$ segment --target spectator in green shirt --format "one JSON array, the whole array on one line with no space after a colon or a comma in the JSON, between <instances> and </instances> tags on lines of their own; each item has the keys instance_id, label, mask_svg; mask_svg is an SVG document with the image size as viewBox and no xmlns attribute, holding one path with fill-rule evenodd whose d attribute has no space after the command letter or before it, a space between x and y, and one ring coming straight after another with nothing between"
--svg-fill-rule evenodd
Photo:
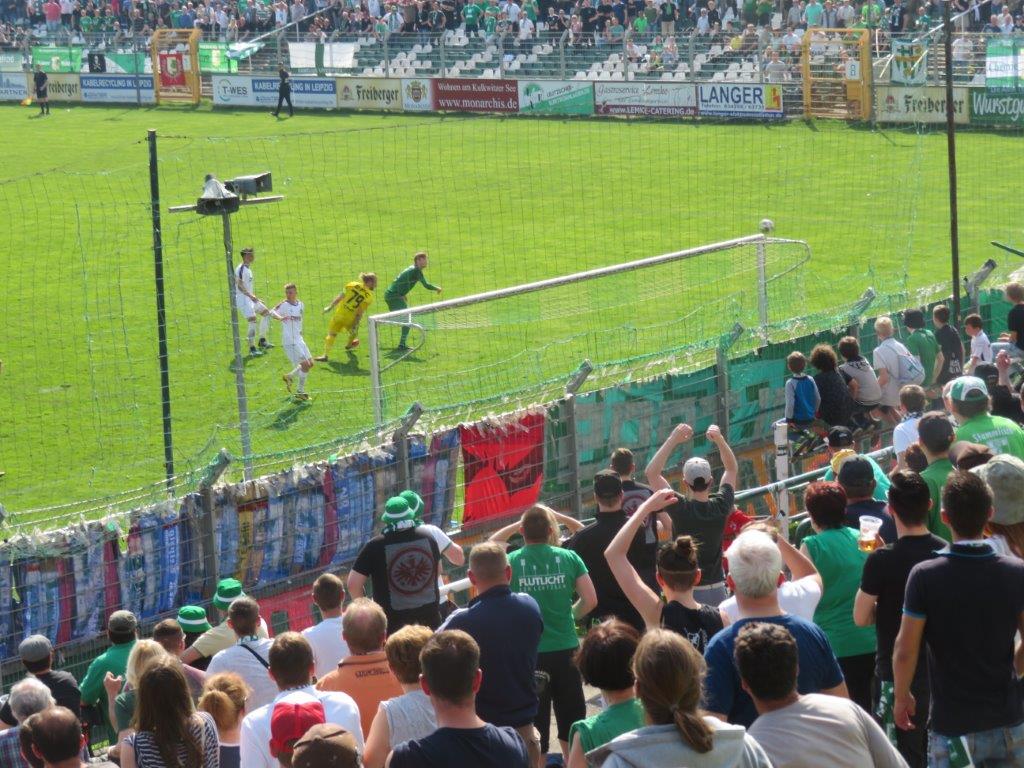
<instances>
[{"instance_id":1,"label":"spectator in green shirt","mask_svg":"<svg viewBox=\"0 0 1024 768\"><path fill-rule=\"evenodd\" d=\"M859 548L859 533L847 525L847 495L838 483L816 482L807 487L804 501L815 532L803 540L800 551L811 559L823 579L823 592L814 614L814 622L824 630L834 651L844 676L851 699L866 711L871 712L871 689L875 664L876 636L872 627L859 627L853 621L853 607L867 554Z\"/></svg>"},{"instance_id":2,"label":"spectator in green shirt","mask_svg":"<svg viewBox=\"0 0 1024 768\"><path fill-rule=\"evenodd\" d=\"M578 553L548 544L552 532L551 521L546 506L536 505L523 514L520 527L526 545L508 556L512 571L511 590L532 596L541 608L544 627L538 650L537 668L549 676L547 691L541 695L535 725L541 733L542 754L547 752L551 717L550 710L553 704L562 758L568 760L568 742L571 725L586 716L586 706L580 673L572 661L579 643L574 621L590 613L597 606L597 595L586 566Z\"/></svg>"},{"instance_id":3,"label":"spectator in green shirt","mask_svg":"<svg viewBox=\"0 0 1024 768\"><path fill-rule=\"evenodd\" d=\"M632 659L639 642L639 634L633 626L616 619L609 619L591 628L583 640L575 660L586 683L599 689L605 706L598 714L576 721L570 730L570 750L567 768L586 768L586 754L625 733L638 729L644 725L644 711L634 692L634 676L632 672Z\"/></svg>"},{"instance_id":4,"label":"spectator in green shirt","mask_svg":"<svg viewBox=\"0 0 1024 768\"><path fill-rule=\"evenodd\" d=\"M935 365L938 358L938 344L933 333L926 329L924 313L919 310L909 310L904 313L903 321L906 328L911 332L905 340L905 346L921 363L926 376L920 385L926 389L932 385L941 368Z\"/></svg>"},{"instance_id":5,"label":"spectator in green shirt","mask_svg":"<svg viewBox=\"0 0 1024 768\"><path fill-rule=\"evenodd\" d=\"M949 457L949 449L956 439L953 426L946 414L940 411L932 411L924 414L918 423L918 442L928 460L928 467L920 474L928 486L931 499L927 525L930 532L951 542L951 531L940 518L942 489L949 475L954 469Z\"/></svg>"},{"instance_id":6,"label":"spectator in green shirt","mask_svg":"<svg viewBox=\"0 0 1024 768\"><path fill-rule=\"evenodd\" d=\"M107 623L107 635L112 646L97 657L90 665L80 685L82 704L94 706L99 710L101 721L111 726L108 714L108 701L103 682L108 672L116 678L125 674L129 654L136 643L138 622L134 614L126 610L118 610L111 614Z\"/></svg>"},{"instance_id":7,"label":"spectator in green shirt","mask_svg":"<svg viewBox=\"0 0 1024 768\"><path fill-rule=\"evenodd\" d=\"M950 383L945 401L957 424L956 439L986 445L993 455L1007 453L1024 460L1024 430L1012 420L990 414L991 402L986 383L976 376L961 376Z\"/></svg>"},{"instance_id":8,"label":"spectator in green shirt","mask_svg":"<svg viewBox=\"0 0 1024 768\"><path fill-rule=\"evenodd\" d=\"M649 24L645 15L639 15L632 21L632 29L638 36L645 34Z\"/></svg>"}]
</instances>

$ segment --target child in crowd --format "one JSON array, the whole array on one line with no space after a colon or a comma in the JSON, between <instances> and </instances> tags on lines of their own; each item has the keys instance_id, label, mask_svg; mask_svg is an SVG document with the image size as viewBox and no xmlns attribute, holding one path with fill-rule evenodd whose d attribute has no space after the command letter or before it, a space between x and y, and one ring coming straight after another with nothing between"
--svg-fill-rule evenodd
<instances>
[{"instance_id":1,"label":"child in crowd","mask_svg":"<svg viewBox=\"0 0 1024 768\"><path fill-rule=\"evenodd\" d=\"M977 314L969 314L964 321L965 332L971 338L970 353L970 359L967 372L973 371L978 364L993 362L992 349L991 343L984 331L982 318Z\"/></svg>"},{"instance_id":2,"label":"child in crowd","mask_svg":"<svg viewBox=\"0 0 1024 768\"><path fill-rule=\"evenodd\" d=\"M806 428L813 424L818 407L821 401L820 394L814 380L805 373L806 363L806 357L800 352L793 352L787 358L787 367L793 376L786 381L785 390L786 403L785 410L785 417L788 423L797 427Z\"/></svg>"},{"instance_id":3,"label":"child in crowd","mask_svg":"<svg viewBox=\"0 0 1024 768\"><path fill-rule=\"evenodd\" d=\"M899 411L902 418L900 423L895 428L893 434L893 448L897 458L898 468L903 470L908 468L905 458L905 454L908 447L917 443L918 439L917 425L927 405L927 394L921 386L911 384L903 386L900 390L900 402Z\"/></svg>"}]
</instances>

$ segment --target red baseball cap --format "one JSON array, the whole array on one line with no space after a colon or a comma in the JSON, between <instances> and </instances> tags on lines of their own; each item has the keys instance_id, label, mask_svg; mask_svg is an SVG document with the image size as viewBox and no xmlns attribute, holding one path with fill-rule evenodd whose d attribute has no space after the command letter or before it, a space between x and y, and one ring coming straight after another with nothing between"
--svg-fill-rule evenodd
<instances>
[{"instance_id":1,"label":"red baseball cap","mask_svg":"<svg viewBox=\"0 0 1024 768\"><path fill-rule=\"evenodd\" d=\"M279 702L274 707L271 718L271 739L269 745L271 755L276 758L282 753L292 753L295 742L304 736L309 729L316 725L325 723L326 719L323 706L320 701L297 702Z\"/></svg>"}]
</instances>

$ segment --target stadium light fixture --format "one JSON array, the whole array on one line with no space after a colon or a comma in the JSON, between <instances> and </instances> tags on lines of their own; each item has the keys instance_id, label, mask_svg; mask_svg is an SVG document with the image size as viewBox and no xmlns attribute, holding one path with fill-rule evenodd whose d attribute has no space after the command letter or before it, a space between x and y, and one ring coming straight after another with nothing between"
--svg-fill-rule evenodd
<instances>
[{"instance_id":1,"label":"stadium light fixture","mask_svg":"<svg viewBox=\"0 0 1024 768\"><path fill-rule=\"evenodd\" d=\"M194 205L171 206L168 210L172 213L195 212L203 216L219 215L222 220L225 261L227 276L234 357L233 368L235 375L240 427L240 437L243 456L244 477L248 481L252 476L252 450L248 411L247 393L239 327L238 311L235 302L236 287L234 278L233 247L231 216L244 206L278 202L284 199L281 195L249 197L263 191L272 191L272 177L270 171L257 174L237 177L225 183L220 182L213 174L207 174L204 181L203 192Z\"/></svg>"}]
</instances>

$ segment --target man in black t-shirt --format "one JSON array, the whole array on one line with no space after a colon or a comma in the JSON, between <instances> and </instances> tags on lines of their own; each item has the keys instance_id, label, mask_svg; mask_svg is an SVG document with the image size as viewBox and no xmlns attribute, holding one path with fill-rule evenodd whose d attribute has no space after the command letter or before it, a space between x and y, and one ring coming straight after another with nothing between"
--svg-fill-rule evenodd
<instances>
[{"instance_id":1,"label":"man in black t-shirt","mask_svg":"<svg viewBox=\"0 0 1024 768\"><path fill-rule=\"evenodd\" d=\"M999 342L1008 342L1016 347L1016 357L1024 356L1024 284L1017 282L1011 282L1005 286L1004 293L1007 300L1013 305L1007 316L1007 332L999 337Z\"/></svg>"},{"instance_id":2,"label":"man in black t-shirt","mask_svg":"<svg viewBox=\"0 0 1024 768\"><path fill-rule=\"evenodd\" d=\"M440 553L432 536L416 525L414 513L404 497L399 496L388 499L382 519L385 525L384 532L367 542L359 552L347 579L348 591L353 599L365 596L365 581L372 580L373 600L383 607L388 619L388 630L392 634L402 627L411 624L421 624L435 630L441 622L437 581Z\"/></svg>"},{"instance_id":3,"label":"man in black t-shirt","mask_svg":"<svg viewBox=\"0 0 1024 768\"><path fill-rule=\"evenodd\" d=\"M637 482L632 478L636 470L633 452L629 448L621 447L613 451L610 462L611 469L619 476L622 482L623 499L622 508L628 517L635 513L641 504L654 493L648 485ZM656 544L659 538L659 531L666 537L671 533L671 519L664 511L649 515L644 527L645 543Z\"/></svg>"},{"instance_id":4,"label":"man in black t-shirt","mask_svg":"<svg viewBox=\"0 0 1024 768\"><path fill-rule=\"evenodd\" d=\"M692 457L683 464L683 480L690 493L690 498L682 498L666 510L671 520L673 537L691 535L698 543L698 564L702 573L702 581L694 590L694 597L698 602L716 606L728 597L722 564L722 540L726 522L734 507L734 492L738 470L737 459L717 425L710 425L706 433L707 438L718 449L724 469L717 493L711 491L713 479L710 465L704 458ZM675 448L693 438L693 429L687 424L678 424L646 467L646 476L653 489L672 488L664 476L664 469Z\"/></svg>"},{"instance_id":5,"label":"man in black t-shirt","mask_svg":"<svg viewBox=\"0 0 1024 768\"><path fill-rule=\"evenodd\" d=\"M950 757L965 749L975 765L1024 765L1024 710L1018 676L1024 669L1024 645L1015 651L1015 632L1024 631L1024 561L998 555L982 537L993 510L993 495L981 477L968 471L952 472L943 490L941 515L952 531L953 543L936 558L919 563L911 569L906 588L902 620L893 655L895 724L909 731L919 703L911 691L922 645L927 647L931 699L930 740L931 765L950 765Z\"/></svg>"},{"instance_id":6,"label":"man in black t-shirt","mask_svg":"<svg viewBox=\"0 0 1024 768\"><path fill-rule=\"evenodd\" d=\"M880 700L885 705L880 709L891 716L879 718L881 725L888 729L892 727L892 653L902 616L905 587L910 571L917 563L934 558L947 542L929 532L927 525L931 500L928 485L918 474L911 472L897 472L892 476L888 496L889 508L893 511L898 537L896 542L872 553L866 560L854 607L854 621L858 626L876 626L877 646L875 674L877 683L872 693L873 711L878 712ZM914 731L896 730L896 746L911 768L925 768L927 764L927 731L929 696L926 661L920 657L910 689L918 704L913 720Z\"/></svg>"},{"instance_id":7,"label":"man in black t-shirt","mask_svg":"<svg viewBox=\"0 0 1024 768\"><path fill-rule=\"evenodd\" d=\"M53 649L49 640L43 635L31 635L19 644L19 656L27 672L42 682L50 691L58 706L66 707L78 716L81 709L81 698L78 685L74 677L66 671L52 670ZM13 714L8 699L0 709L0 720L6 725L12 727L19 724Z\"/></svg>"},{"instance_id":8,"label":"man in black t-shirt","mask_svg":"<svg viewBox=\"0 0 1024 768\"><path fill-rule=\"evenodd\" d=\"M936 340L939 345L939 352L937 358L937 365L939 372L935 383L941 386L963 374L964 349L961 337L955 328L949 324L950 316L950 310L944 305L938 305L933 310L932 314Z\"/></svg>"},{"instance_id":9,"label":"man in black t-shirt","mask_svg":"<svg viewBox=\"0 0 1024 768\"><path fill-rule=\"evenodd\" d=\"M623 509L623 484L618 474L611 469L598 472L594 479L594 493L597 509L594 522L579 531L566 542L564 547L576 552L586 565L597 594L598 604L588 617L599 620L611 616L623 620L643 632L645 626L640 614L625 595L612 573L604 554L605 549L628 519ZM644 581L654 590L659 590L656 577L657 542L647 543L644 531L639 531L633 541L626 557Z\"/></svg>"}]
</instances>

